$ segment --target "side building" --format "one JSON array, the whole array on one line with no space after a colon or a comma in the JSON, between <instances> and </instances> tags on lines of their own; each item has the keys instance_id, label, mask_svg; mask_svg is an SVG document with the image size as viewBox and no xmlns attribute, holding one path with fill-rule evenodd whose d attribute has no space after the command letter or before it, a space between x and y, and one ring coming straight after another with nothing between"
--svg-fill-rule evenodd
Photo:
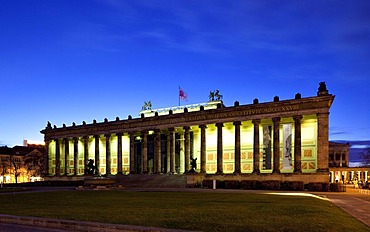
<instances>
[{"instance_id":1,"label":"side building","mask_svg":"<svg viewBox=\"0 0 370 232\"><path fill-rule=\"evenodd\" d=\"M57 127L48 122L47 127L40 132L44 134L47 159L47 169L51 178L81 178L88 174L87 163L93 163L101 175L156 173L188 174L188 184L205 180L218 180L299 181L306 183L329 183L329 143L328 139L329 113L334 98L326 88L326 84L321 82L316 96L303 98L297 93L294 99L281 100L276 95L272 102L259 103L255 98L252 104L240 105L237 101L230 107L224 106L220 98L210 98L209 103L154 110L150 107L142 110L139 118L128 117L125 121L118 118L114 121L95 122L88 124L84 122L79 125Z\"/></svg>"},{"instance_id":2,"label":"side building","mask_svg":"<svg viewBox=\"0 0 370 232\"><path fill-rule=\"evenodd\" d=\"M348 143L329 142L329 157L330 179L330 183L336 183L338 182L346 184L363 184L369 181L370 167L350 167L349 162L350 148L350 144Z\"/></svg>"},{"instance_id":3,"label":"side building","mask_svg":"<svg viewBox=\"0 0 370 232\"><path fill-rule=\"evenodd\" d=\"M26 159L39 160L38 157L43 157L44 149L43 145L31 145L27 146L19 146L9 147L5 146L0 148L0 184L8 184L39 181L42 180L40 173L34 164L31 171L31 167L27 168L27 163ZM38 158L31 158L36 156ZM40 161L42 162L42 158Z\"/></svg>"}]
</instances>

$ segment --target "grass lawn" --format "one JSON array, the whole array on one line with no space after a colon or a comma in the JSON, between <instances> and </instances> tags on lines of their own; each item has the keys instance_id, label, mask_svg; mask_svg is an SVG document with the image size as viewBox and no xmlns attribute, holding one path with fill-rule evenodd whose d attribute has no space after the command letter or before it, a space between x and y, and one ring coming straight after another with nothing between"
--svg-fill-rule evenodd
<instances>
[{"instance_id":1,"label":"grass lawn","mask_svg":"<svg viewBox=\"0 0 370 232\"><path fill-rule=\"evenodd\" d=\"M65 219L134 225L205 231L369 231L368 227L328 201L310 197L269 195L263 194L240 193L190 192L137 192L115 191L61 191L59 192L28 193L5 195L0 195L0 213L3 214Z\"/></svg>"}]
</instances>

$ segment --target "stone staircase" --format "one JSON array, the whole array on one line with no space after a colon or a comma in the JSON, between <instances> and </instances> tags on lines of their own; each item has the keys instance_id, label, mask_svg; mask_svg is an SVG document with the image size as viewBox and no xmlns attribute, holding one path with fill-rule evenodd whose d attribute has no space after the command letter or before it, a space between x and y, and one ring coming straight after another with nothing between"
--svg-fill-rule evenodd
<instances>
[{"instance_id":1,"label":"stone staircase","mask_svg":"<svg viewBox=\"0 0 370 232\"><path fill-rule=\"evenodd\" d=\"M115 176L116 182L114 185L117 186L121 185L125 188L186 188L186 175L181 175L153 174L132 174L128 175L119 175Z\"/></svg>"}]
</instances>

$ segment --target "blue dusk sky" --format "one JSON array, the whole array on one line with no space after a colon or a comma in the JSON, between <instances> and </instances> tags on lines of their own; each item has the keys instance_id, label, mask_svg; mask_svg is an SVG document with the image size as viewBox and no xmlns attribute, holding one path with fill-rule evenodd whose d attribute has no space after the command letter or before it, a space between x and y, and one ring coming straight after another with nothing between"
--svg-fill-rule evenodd
<instances>
[{"instance_id":1,"label":"blue dusk sky","mask_svg":"<svg viewBox=\"0 0 370 232\"><path fill-rule=\"evenodd\" d=\"M316 96L319 82L325 81L330 93L336 95L330 114L330 140L370 140L370 108L369 104L370 70L370 1L312 0L303 1L173 0L77 0L42 1L38 0L0 0L0 101L0 145L14 146L22 143L24 139L43 141L43 136L40 132L49 120L53 125L91 123L95 118L99 123L105 119L115 120L116 115L123 119L130 115L137 117L144 101L152 100L153 108L160 108L178 105L178 91L179 85L187 93L188 101L181 101L182 105L206 102L210 91L218 89L223 96L225 105L230 107L236 99L242 104L251 104L255 97L262 102L272 101L276 94L281 100L292 99L298 91L304 97Z\"/></svg>"}]
</instances>

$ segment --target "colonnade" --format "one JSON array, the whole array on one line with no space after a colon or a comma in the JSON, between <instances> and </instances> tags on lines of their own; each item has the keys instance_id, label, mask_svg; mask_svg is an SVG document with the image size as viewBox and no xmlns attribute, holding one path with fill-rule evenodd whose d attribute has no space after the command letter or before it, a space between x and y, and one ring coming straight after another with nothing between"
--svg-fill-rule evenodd
<instances>
[{"instance_id":1,"label":"colonnade","mask_svg":"<svg viewBox=\"0 0 370 232\"><path fill-rule=\"evenodd\" d=\"M369 179L369 171L365 170L355 170L360 168L353 168L350 170L351 168L345 168L348 170L330 171L330 182L333 183L337 182L348 183L352 183L356 181L367 182Z\"/></svg>"},{"instance_id":2,"label":"colonnade","mask_svg":"<svg viewBox=\"0 0 370 232\"><path fill-rule=\"evenodd\" d=\"M82 175L78 171L79 160L79 142L83 141L83 157L82 164L86 165L89 159L89 138L93 137L95 146L94 150L95 166L99 168L101 164L100 159L100 151L99 143L101 136L105 136L105 173L101 174L111 175L111 164L112 156L116 156L117 162L117 174L122 174L122 136L128 136L129 140L129 171L131 174L140 173L149 173L148 160L148 140L149 132L153 133L154 141L154 152L153 173L162 173L162 167L163 163L162 156L161 135L166 134L166 158L169 168L170 173L176 173L175 158L175 152L176 130L180 130L183 134L184 143L184 173L188 172L191 168L190 162L191 156L191 127L187 126L149 130L145 130L137 132L117 133L109 133L102 135L81 136L70 138L60 138L54 139L56 148L48 146L52 140L45 140L47 150L55 149L55 175L60 177L61 171L61 156L63 156L64 164L63 175ZM280 135L281 117L272 117L273 128L272 173L276 174L280 174ZM294 158L293 173L302 173L301 162L301 125L302 115L297 115L292 117L294 121ZM261 119L253 119L253 173L260 174L260 137ZM235 137L234 152L234 174L241 174L241 121L233 121ZM207 153L206 147L207 141L206 134L207 124L198 125L200 134L200 173L206 173ZM223 174L223 131L224 123L215 123L217 134L217 169L216 174ZM111 136L117 136L117 145L116 154L112 154L111 149ZM135 145L135 140L139 135L141 139L140 158L140 165L138 163L137 148ZM324 153L327 148L318 144L317 153ZM325 142L325 135L327 140L327 133L323 133L318 130L318 137L323 136ZM320 163L318 154L318 169L325 168L324 164ZM71 152L69 148L70 141L73 141L73 154ZM68 162L72 158L69 156L73 155L73 168ZM326 120L321 120L327 123L327 114L323 114ZM64 154L61 154L61 146L64 146ZM320 117L318 113L318 123L320 123ZM48 150L49 155L48 160L52 159ZM84 175L88 174L85 168ZM72 173L68 170L74 169ZM138 165L141 167L138 171ZM47 165L51 165L49 161Z\"/></svg>"}]
</instances>

